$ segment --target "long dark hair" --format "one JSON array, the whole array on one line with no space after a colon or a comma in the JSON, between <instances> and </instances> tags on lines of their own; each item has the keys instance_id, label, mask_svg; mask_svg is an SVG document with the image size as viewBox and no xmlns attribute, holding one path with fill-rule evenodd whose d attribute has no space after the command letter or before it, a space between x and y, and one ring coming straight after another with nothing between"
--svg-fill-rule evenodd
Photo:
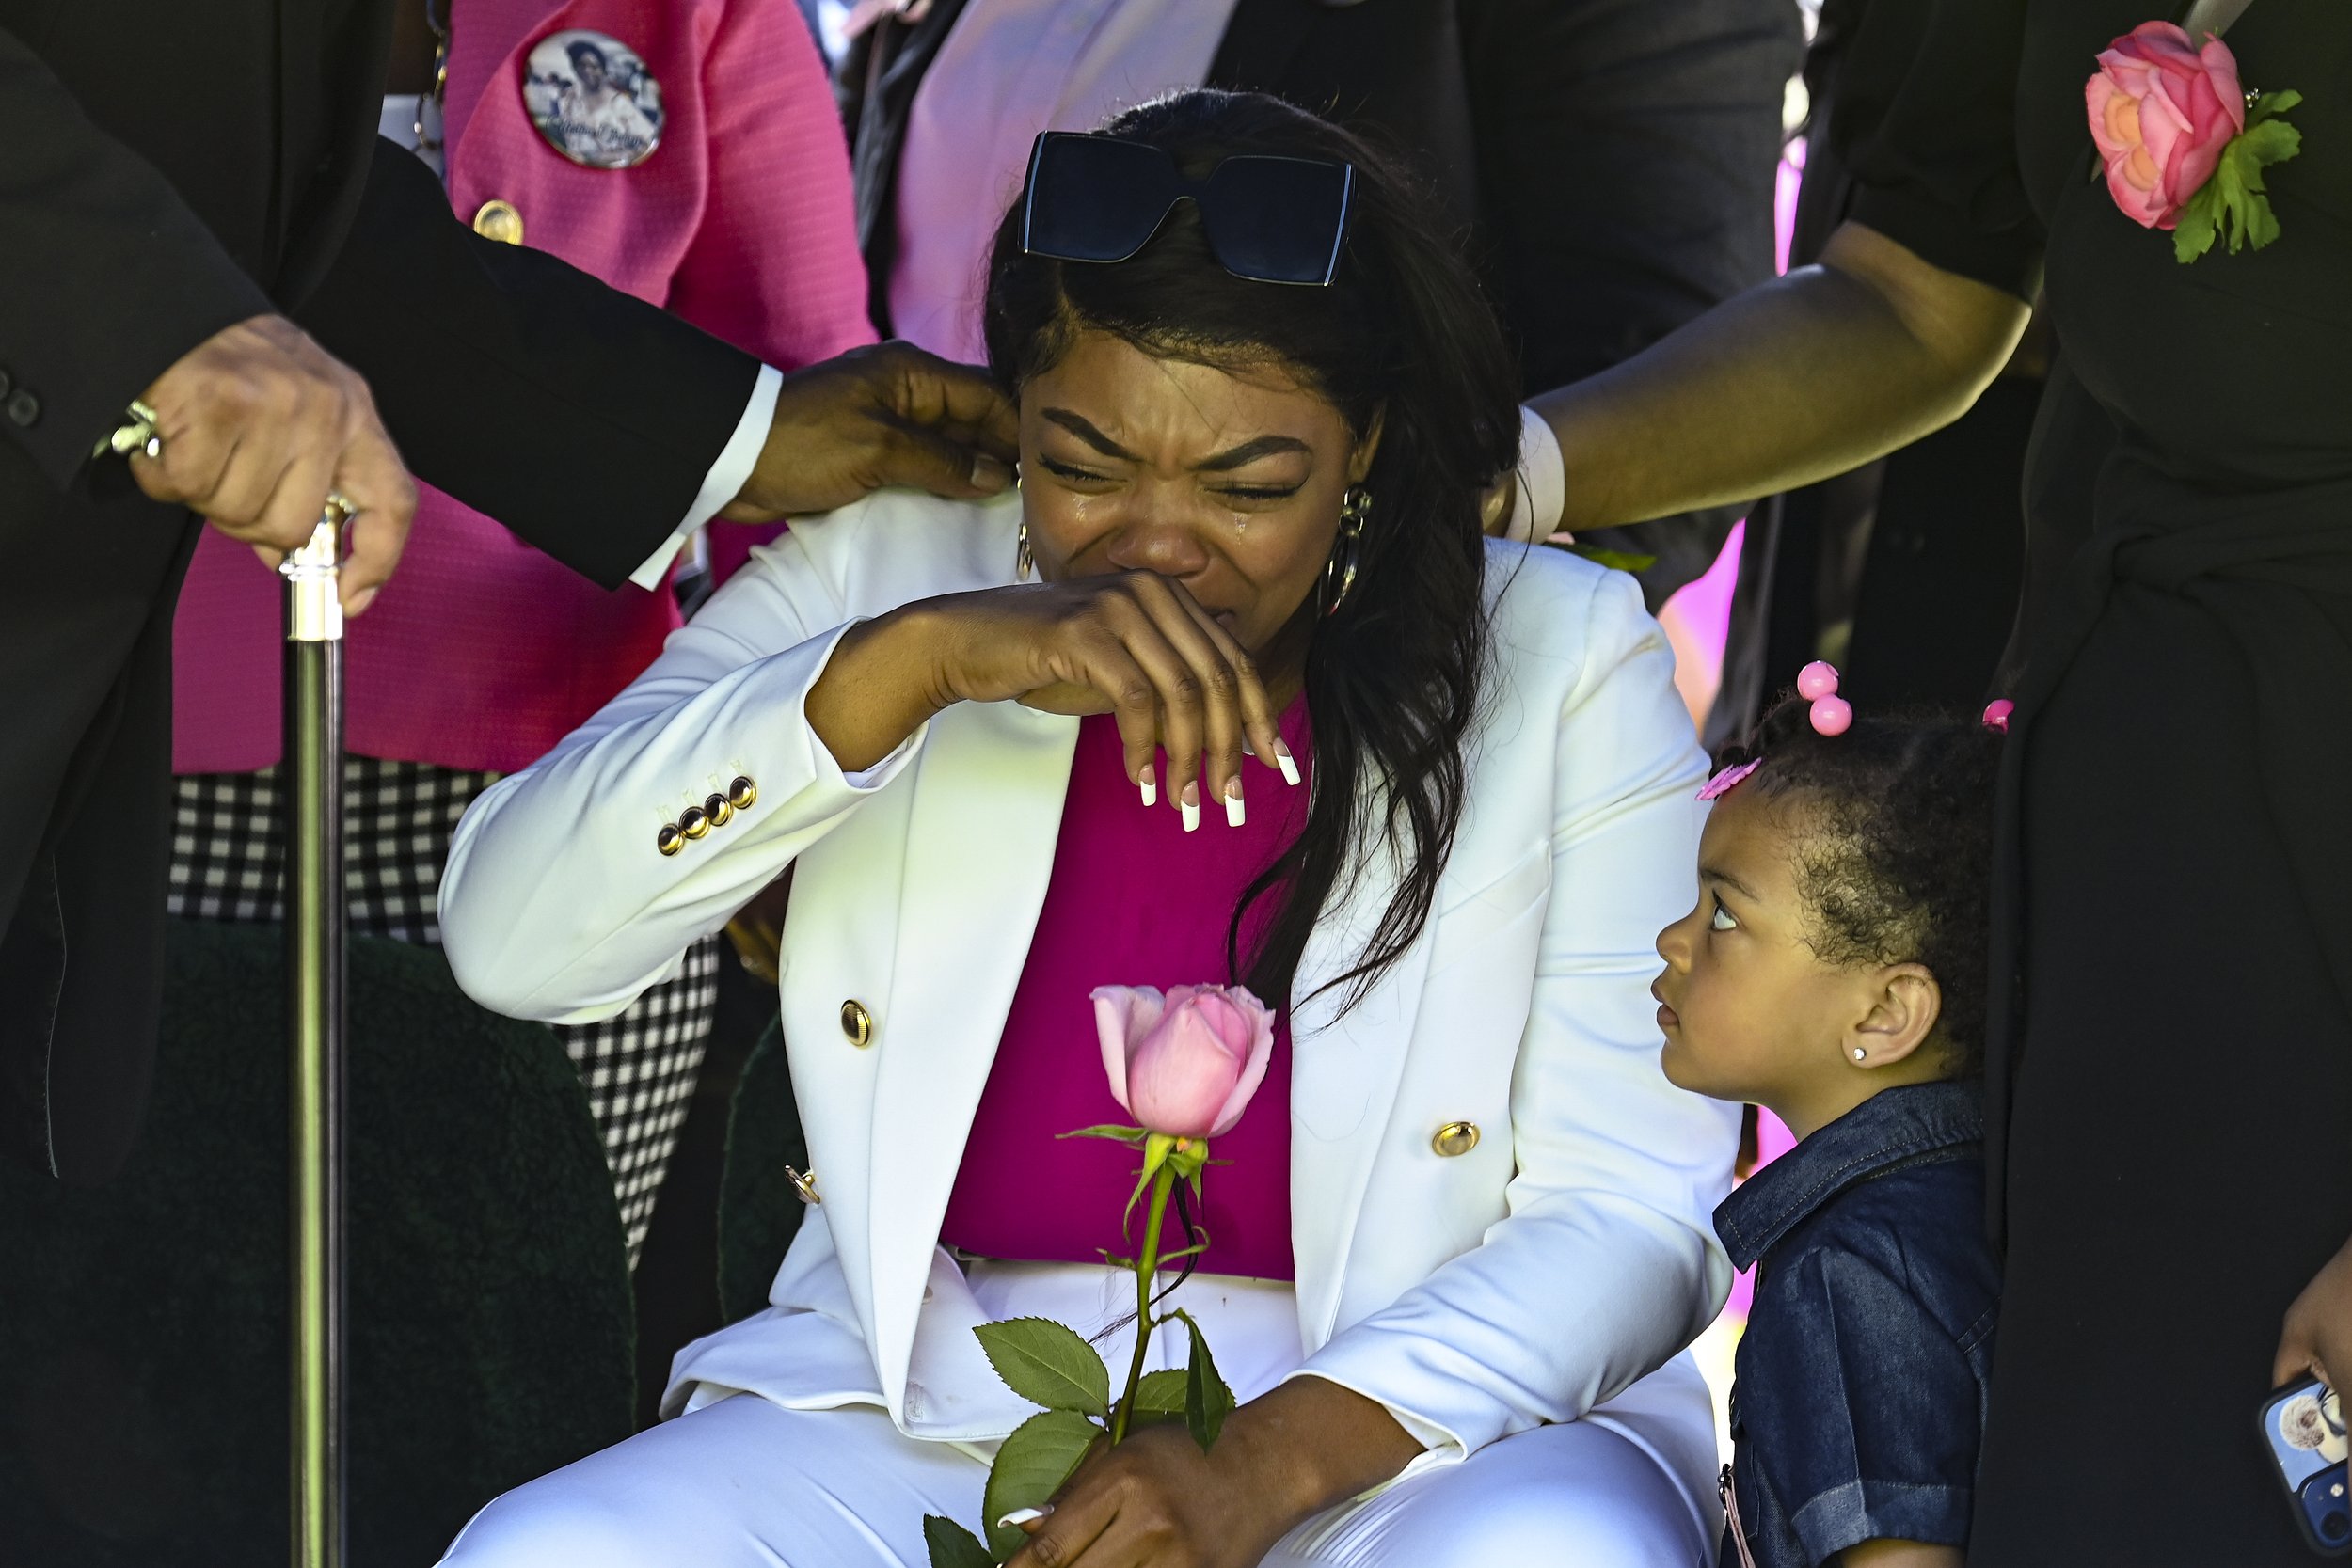
<instances>
[{"instance_id":1,"label":"long dark hair","mask_svg":"<svg viewBox=\"0 0 2352 1568\"><path fill-rule=\"evenodd\" d=\"M1365 484L1375 501L1361 536L1355 585L1337 613L1315 624L1304 673L1313 733L1311 798L1301 835L1245 891L1228 927L1228 965L1267 1000L1284 1003L1317 919L1351 892L1371 853L1386 847L1400 868L1396 891L1353 966L1335 979L1351 1006L1424 927L1465 801L1465 738L1475 716L1489 644L1480 509L1485 488L1518 458L1518 373L1495 318L1438 208L1418 179L1348 132L1264 95L1203 90L1174 94L1120 115L1105 131L1168 150L1188 178L1200 179L1224 156L1250 152L1345 160L1358 170L1354 212L1337 277L1327 289L1268 284L1234 277L1210 253L1194 204L1183 202L1144 251L1122 264L1068 263L1022 252L1016 206L995 236L984 326L991 368L1012 389L1050 368L1085 329L1109 332L1152 356L1230 367L1278 360L1339 410L1359 440L1379 420L1383 435ZM1262 897L1281 896L1244 970L1244 919Z\"/></svg>"}]
</instances>

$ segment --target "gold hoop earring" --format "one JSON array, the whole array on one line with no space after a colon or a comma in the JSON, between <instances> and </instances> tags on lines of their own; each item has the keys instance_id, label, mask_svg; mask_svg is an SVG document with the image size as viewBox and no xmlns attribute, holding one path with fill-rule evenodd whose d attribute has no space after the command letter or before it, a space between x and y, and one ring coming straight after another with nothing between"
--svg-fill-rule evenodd
<instances>
[{"instance_id":1,"label":"gold hoop earring","mask_svg":"<svg viewBox=\"0 0 2352 1568\"><path fill-rule=\"evenodd\" d=\"M1332 554L1327 564L1323 586L1325 618L1336 613L1347 597L1358 577L1361 535L1374 502L1368 488L1359 485L1350 487L1343 497L1340 527Z\"/></svg>"},{"instance_id":2,"label":"gold hoop earring","mask_svg":"<svg viewBox=\"0 0 2352 1568\"><path fill-rule=\"evenodd\" d=\"M1026 582L1034 575L1035 562L1029 540L1025 519L1019 525L1016 552L1016 581Z\"/></svg>"}]
</instances>

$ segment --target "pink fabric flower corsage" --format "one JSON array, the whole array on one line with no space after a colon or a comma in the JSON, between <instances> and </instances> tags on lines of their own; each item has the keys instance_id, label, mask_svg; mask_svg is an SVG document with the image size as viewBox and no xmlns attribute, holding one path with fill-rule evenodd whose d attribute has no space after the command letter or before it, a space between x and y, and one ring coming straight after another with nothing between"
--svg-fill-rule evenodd
<instances>
[{"instance_id":1,"label":"pink fabric flower corsage","mask_svg":"<svg viewBox=\"0 0 2352 1568\"><path fill-rule=\"evenodd\" d=\"M2098 55L2100 69L2086 84L2087 113L2109 193L2122 213L2145 228L2173 231L2176 260L2192 262L2224 235L2233 254L2249 243L2258 250L2278 237L2279 226L2267 200L2261 169L2299 152L2300 133L2276 117L2302 101L2298 92L2244 92L2233 55L2219 39L2209 34L2201 49L2176 24L2151 21L2137 27Z\"/></svg>"}]
</instances>

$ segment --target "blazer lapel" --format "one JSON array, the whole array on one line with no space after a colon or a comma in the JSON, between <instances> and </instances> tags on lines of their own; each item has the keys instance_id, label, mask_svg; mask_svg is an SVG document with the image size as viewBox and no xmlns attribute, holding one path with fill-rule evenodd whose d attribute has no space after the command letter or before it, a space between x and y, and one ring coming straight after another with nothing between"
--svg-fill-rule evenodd
<instances>
[{"instance_id":1,"label":"blazer lapel","mask_svg":"<svg viewBox=\"0 0 2352 1568\"><path fill-rule=\"evenodd\" d=\"M1343 1278L1373 1167L1394 1107L1415 1025L1429 958L1427 929L1354 1007L1341 1013L1346 987L1317 991L1349 968L1363 950L1397 885L1391 858L1382 853L1366 868L1345 907L1321 922L1303 957L1292 994L1304 999L1293 1010L1292 1179L1294 1255L1302 1341L1311 1352L1327 1339L1341 1303Z\"/></svg>"},{"instance_id":2,"label":"blazer lapel","mask_svg":"<svg viewBox=\"0 0 2352 1568\"><path fill-rule=\"evenodd\" d=\"M936 718L918 767L907 835L895 960L886 1005L876 1028L880 1059L871 1124L879 1134L870 1150L868 1216L876 1358L887 1399L898 1410L925 1283L967 1133L988 1076L1049 883L1078 722L1004 703L951 706Z\"/></svg>"}]
</instances>

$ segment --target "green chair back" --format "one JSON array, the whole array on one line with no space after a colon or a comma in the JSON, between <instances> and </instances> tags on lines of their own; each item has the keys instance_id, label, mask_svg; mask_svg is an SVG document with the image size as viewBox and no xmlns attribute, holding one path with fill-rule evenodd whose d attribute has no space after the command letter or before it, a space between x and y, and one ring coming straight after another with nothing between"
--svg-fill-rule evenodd
<instances>
[{"instance_id":1,"label":"green chair back","mask_svg":"<svg viewBox=\"0 0 2352 1568\"><path fill-rule=\"evenodd\" d=\"M100 1568L241 1568L284 1560L287 1549L287 1081L280 927L174 921L154 1095L141 1144L123 1175L100 1189L74 1190L14 1166L0 1172L0 1562ZM437 950L354 938L348 972L348 1523L352 1568L423 1568L475 1510L498 1493L629 1434L634 1328L624 1238L605 1161L579 1078L549 1029L490 1015L461 995Z\"/></svg>"}]
</instances>

